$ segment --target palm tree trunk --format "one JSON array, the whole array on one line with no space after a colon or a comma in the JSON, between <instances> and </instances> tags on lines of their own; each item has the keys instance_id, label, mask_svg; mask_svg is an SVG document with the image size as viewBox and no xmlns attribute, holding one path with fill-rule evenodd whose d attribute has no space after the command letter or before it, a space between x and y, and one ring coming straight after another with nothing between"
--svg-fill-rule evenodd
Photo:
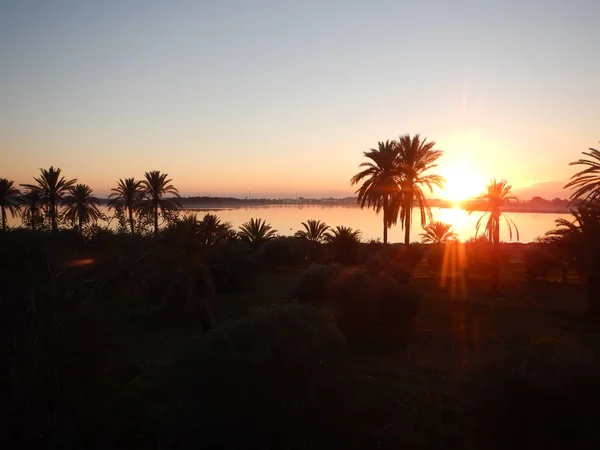
<instances>
[{"instance_id":1,"label":"palm tree trunk","mask_svg":"<svg viewBox=\"0 0 600 450\"><path fill-rule=\"evenodd\" d=\"M81 214L81 212L78 216L79 230L79 232L82 236L83 234L83 218Z\"/></svg>"},{"instance_id":2,"label":"palm tree trunk","mask_svg":"<svg viewBox=\"0 0 600 450\"><path fill-rule=\"evenodd\" d=\"M51 219L52 228L52 232L55 233L59 230L57 229L56 210L56 205L54 201L51 201L50 205L49 206L49 211Z\"/></svg>"},{"instance_id":3,"label":"palm tree trunk","mask_svg":"<svg viewBox=\"0 0 600 450\"><path fill-rule=\"evenodd\" d=\"M405 221L404 227L405 229L405 236L404 240L406 246L409 246L410 242L410 236L412 208L412 201L408 201L406 206Z\"/></svg>"},{"instance_id":4,"label":"palm tree trunk","mask_svg":"<svg viewBox=\"0 0 600 450\"><path fill-rule=\"evenodd\" d=\"M156 237L158 234L158 206L157 204L154 208L154 233Z\"/></svg>"},{"instance_id":5,"label":"palm tree trunk","mask_svg":"<svg viewBox=\"0 0 600 450\"><path fill-rule=\"evenodd\" d=\"M2 230L5 231L6 231L6 223L7 221L5 208L3 205L1 209L2 211Z\"/></svg>"},{"instance_id":6,"label":"palm tree trunk","mask_svg":"<svg viewBox=\"0 0 600 450\"><path fill-rule=\"evenodd\" d=\"M384 195L383 204L383 244L387 246L388 240L388 226L387 222L388 212L388 195L386 194Z\"/></svg>"},{"instance_id":7,"label":"palm tree trunk","mask_svg":"<svg viewBox=\"0 0 600 450\"><path fill-rule=\"evenodd\" d=\"M494 295L499 292L499 267L500 263L499 252L500 241L499 236L499 217L495 217L492 221L492 229L490 235L492 239L493 244L492 245L493 250L492 259L492 270L491 291Z\"/></svg>"},{"instance_id":8,"label":"palm tree trunk","mask_svg":"<svg viewBox=\"0 0 600 450\"><path fill-rule=\"evenodd\" d=\"M129 221L130 225L131 234L133 235L135 234L134 225L133 215L133 211L131 206L128 206Z\"/></svg>"}]
</instances>

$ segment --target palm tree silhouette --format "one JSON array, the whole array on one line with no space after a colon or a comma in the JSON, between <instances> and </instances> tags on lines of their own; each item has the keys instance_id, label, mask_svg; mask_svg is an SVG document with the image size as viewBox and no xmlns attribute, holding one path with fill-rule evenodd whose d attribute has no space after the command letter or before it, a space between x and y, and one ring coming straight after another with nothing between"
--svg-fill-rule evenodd
<instances>
[{"instance_id":1,"label":"palm tree silhouette","mask_svg":"<svg viewBox=\"0 0 600 450\"><path fill-rule=\"evenodd\" d=\"M276 236L277 230L272 229L274 228L264 220L259 218L256 219L252 218L249 221L242 224L238 233L240 238L250 243L255 246L259 246L263 242Z\"/></svg>"},{"instance_id":2,"label":"palm tree silhouette","mask_svg":"<svg viewBox=\"0 0 600 450\"><path fill-rule=\"evenodd\" d=\"M383 241L386 245L388 241L388 229L397 222L398 212L400 205L400 192L398 184L399 175L398 154L395 142L391 141L378 142L378 148L363 152L364 157L370 160L358 166L366 168L351 178L351 185L362 183L356 192L358 196L357 200L362 209L366 206L374 209L377 214L383 209Z\"/></svg>"},{"instance_id":3,"label":"palm tree silhouette","mask_svg":"<svg viewBox=\"0 0 600 450\"><path fill-rule=\"evenodd\" d=\"M139 207L143 194L142 181L131 178L119 179L119 180L116 188L112 188L109 196L108 209L125 208L127 211L131 234L135 235L134 220L133 212Z\"/></svg>"},{"instance_id":4,"label":"palm tree silhouette","mask_svg":"<svg viewBox=\"0 0 600 450\"><path fill-rule=\"evenodd\" d=\"M572 221L562 218L555 220L556 228L546 233L543 241L561 244L569 255L570 259L578 265L580 271L586 275L588 288L588 296L590 303L590 309L594 312L600 312L600 261L598 257L600 250L600 200L590 200L582 203L575 209L571 209Z\"/></svg>"},{"instance_id":5,"label":"palm tree silhouette","mask_svg":"<svg viewBox=\"0 0 600 450\"><path fill-rule=\"evenodd\" d=\"M5 178L0 178L0 205L2 220L2 230L6 231L7 221L6 209L10 212L11 216L14 217L18 214L20 207L19 201L20 191L14 186L14 182Z\"/></svg>"},{"instance_id":6,"label":"palm tree silhouette","mask_svg":"<svg viewBox=\"0 0 600 450\"><path fill-rule=\"evenodd\" d=\"M476 238L479 231L483 219L488 215L488 219L485 226L485 231L490 243L496 244L500 244L500 222L502 218L505 218L509 232L509 237L512 241L513 229L516 233L517 240L519 240L519 232L517 227L513 220L506 214L501 212L502 207L508 204L512 201L517 201L517 197L510 194L512 187L506 180L500 180L492 179L490 183L486 186L486 192L477 198L475 202L485 202L486 210L476 223Z\"/></svg>"},{"instance_id":7,"label":"palm tree silhouette","mask_svg":"<svg viewBox=\"0 0 600 450\"><path fill-rule=\"evenodd\" d=\"M201 220L197 222L196 228L196 232L199 237L201 243L206 246L211 246L223 243L235 237L235 233L232 228L230 222L222 222L215 214L206 213Z\"/></svg>"},{"instance_id":8,"label":"palm tree silhouette","mask_svg":"<svg viewBox=\"0 0 600 450\"><path fill-rule=\"evenodd\" d=\"M491 289L494 293L498 291L499 279L499 255L500 233L500 221L504 217L506 221L510 239L512 240L513 228L516 232L517 240L519 240L519 232L516 225L509 216L502 212L502 207L518 199L510 193L512 187L504 180L497 181L496 179L492 179L490 183L486 186L487 191L478 197L476 201L485 202L486 206L486 210L479 219L476 224L476 238L478 233L483 219L488 215L488 219L485 226L485 232L493 248L492 283Z\"/></svg>"},{"instance_id":9,"label":"palm tree silhouette","mask_svg":"<svg viewBox=\"0 0 600 450\"><path fill-rule=\"evenodd\" d=\"M326 239L328 243L333 243L339 241L345 240L359 242L361 238L362 234L360 230L354 230L350 227L342 226L337 226L331 229L329 233L327 234Z\"/></svg>"},{"instance_id":10,"label":"palm tree silhouette","mask_svg":"<svg viewBox=\"0 0 600 450\"><path fill-rule=\"evenodd\" d=\"M36 231L36 224L41 223L43 219L41 214L43 202L42 193L40 189L36 186L27 185L21 185L26 188L19 197L19 201L22 208L21 216L24 222L29 224L32 231Z\"/></svg>"},{"instance_id":11,"label":"palm tree silhouette","mask_svg":"<svg viewBox=\"0 0 600 450\"><path fill-rule=\"evenodd\" d=\"M157 171L151 171L144 174L145 178L142 182L144 196L146 200L151 208L154 221L154 234L158 236L159 223L158 225L159 211L163 213L168 210L179 210L182 206L179 200L180 196L178 190L171 184L172 180L167 178L168 174ZM165 195L172 195L174 198L165 198Z\"/></svg>"},{"instance_id":12,"label":"palm tree silhouette","mask_svg":"<svg viewBox=\"0 0 600 450\"><path fill-rule=\"evenodd\" d=\"M344 226L336 226L327 233L326 242L331 246L335 261L344 264L353 264L357 262L359 245L362 234L360 230L353 230L352 228Z\"/></svg>"},{"instance_id":13,"label":"palm tree silhouette","mask_svg":"<svg viewBox=\"0 0 600 450\"><path fill-rule=\"evenodd\" d=\"M65 214L65 218L70 221L78 223L79 232L83 234L83 224L89 221L96 221L103 216L97 207L100 206L98 198L93 195L93 190L87 185L81 183L69 189L69 194L63 198L63 203L66 207Z\"/></svg>"},{"instance_id":14,"label":"palm tree silhouette","mask_svg":"<svg viewBox=\"0 0 600 450\"><path fill-rule=\"evenodd\" d=\"M329 226L323 222L319 220L307 220L307 222L303 222L301 223L305 230L299 230L295 233L295 237L296 237L308 240L312 242L321 243L326 240L327 231L329 230Z\"/></svg>"},{"instance_id":15,"label":"palm tree silhouette","mask_svg":"<svg viewBox=\"0 0 600 450\"><path fill-rule=\"evenodd\" d=\"M589 200L596 200L600 199L600 151L593 148L589 148L589 152L581 152L584 155L590 158L588 159L582 158L569 164L571 166L588 166L572 176L571 181L564 186L565 189L575 189L570 198L572 200L578 199Z\"/></svg>"},{"instance_id":16,"label":"palm tree silhouette","mask_svg":"<svg viewBox=\"0 0 600 450\"><path fill-rule=\"evenodd\" d=\"M33 188L37 187L41 190L43 202L47 207L48 214L49 214L53 233L58 230L57 218L58 210L58 205L62 198L77 181L76 179L66 180L61 174L61 168L54 169L52 166L48 170L44 169L40 169L40 177L33 177L38 185L23 184L28 188Z\"/></svg>"},{"instance_id":17,"label":"palm tree silhouette","mask_svg":"<svg viewBox=\"0 0 600 450\"><path fill-rule=\"evenodd\" d=\"M396 145L398 156L398 167L401 174L400 185L402 200L400 216L405 232L405 245L410 245L410 232L412 220L412 209L416 204L420 209L421 225L425 226L427 218L431 218L431 212L423 190L425 186L432 192L434 186L441 187L445 181L440 175L425 173L437 166L436 161L444 152L434 149L436 142L421 139L419 133L412 137L407 134L400 137Z\"/></svg>"},{"instance_id":18,"label":"palm tree silhouette","mask_svg":"<svg viewBox=\"0 0 600 450\"><path fill-rule=\"evenodd\" d=\"M448 241L457 239L457 235L452 229L452 225L439 221L435 221L424 227L425 232L420 234L422 243L436 244L441 243L445 243Z\"/></svg>"}]
</instances>

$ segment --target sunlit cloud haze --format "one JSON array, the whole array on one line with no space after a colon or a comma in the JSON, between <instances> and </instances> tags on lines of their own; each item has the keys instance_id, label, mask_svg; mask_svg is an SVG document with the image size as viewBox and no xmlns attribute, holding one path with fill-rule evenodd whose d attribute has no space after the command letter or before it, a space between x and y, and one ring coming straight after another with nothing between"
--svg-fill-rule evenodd
<instances>
[{"instance_id":1,"label":"sunlit cloud haze","mask_svg":"<svg viewBox=\"0 0 600 450\"><path fill-rule=\"evenodd\" d=\"M600 58L600 2L594 1L387 1L103 1L9 1L0 2L0 175L24 184L43 167L60 166L66 175L91 185L99 195L106 195L117 179L155 169L168 173L183 195L229 195L261 197L352 195L349 179L356 171L364 150L406 132L434 139L445 152L438 171L442 174L461 173L457 167L467 167L475 185L496 176L508 179L518 191L533 185L553 187L543 192L552 197L573 172L566 164L600 139Z\"/></svg>"}]
</instances>

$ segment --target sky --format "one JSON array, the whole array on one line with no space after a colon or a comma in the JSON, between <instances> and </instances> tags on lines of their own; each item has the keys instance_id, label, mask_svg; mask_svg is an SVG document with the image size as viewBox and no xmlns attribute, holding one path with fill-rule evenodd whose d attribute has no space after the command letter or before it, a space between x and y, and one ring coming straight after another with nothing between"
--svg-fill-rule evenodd
<instances>
[{"instance_id":1,"label":"sky","mask_svg":"<svg viewBox=\"0 0 600 450\"><path fill-rule=\"evenodd\" d=\"M492 177L505 178L523 195L569 196L559 189L575 171L567 164L600 140L600 3L596 0L361 1L343 0L166 1L145 0L0 0L0 176L22 183L31 182L41 167L59 166L67 177L89 184L99 196L106 196L119 178L140 177L148 170L166 171L183 195L229 195L243 197L319 197L352 195L355 188L348 182L363 160L362 152L403 134L420 134L445 151L436 169L456 192L476 190Z\"/></svg>"}]
</instances>

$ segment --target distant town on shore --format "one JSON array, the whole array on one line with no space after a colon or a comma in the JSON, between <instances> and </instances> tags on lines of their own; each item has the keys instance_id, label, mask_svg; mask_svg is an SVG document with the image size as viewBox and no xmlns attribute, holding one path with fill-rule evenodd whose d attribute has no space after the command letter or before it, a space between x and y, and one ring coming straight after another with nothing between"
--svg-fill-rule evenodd
<instances>
[{"instance_id":1,"label":"distant town on shore","mask_svg":"<svg viewBox=\"0 0 600 450\"><path fill-rule=\"evenodd\" d=\"M285 206L289 205L358 207L357 197L349 197L337 198L333 197L319 198L308 198L300 196L295 198L250 198L199 196L180 197L180 202L184 208L200 210L209 209L215 209L238 208L260 206ZM569 212L570 203L568 199L555 198L550 200L537 196L527 200L521 200L505 206L502 210L510 212L551 213L565 213ZM429 199L430 207L447 208L459 208L467 210L480 211L485 210L485 202L474 199L459 201L453 201L441 199ZM109 199L102 199L101 204L107 204ZM576 201L570 205L576 207Z\"/></svg>"}]
</instances>

